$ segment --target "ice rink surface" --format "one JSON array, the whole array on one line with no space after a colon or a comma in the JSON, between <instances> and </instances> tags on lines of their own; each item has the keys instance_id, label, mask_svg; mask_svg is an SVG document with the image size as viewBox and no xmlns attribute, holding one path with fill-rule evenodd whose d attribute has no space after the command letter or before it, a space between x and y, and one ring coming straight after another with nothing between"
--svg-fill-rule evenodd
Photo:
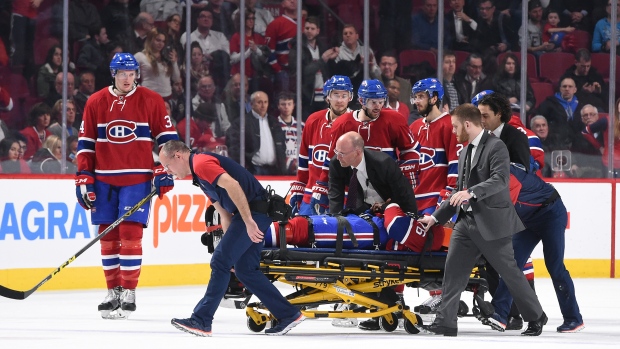
<instances>
[{"instance_id":1,"label":"ice rink surface","mask_svg":"<svg viewBox=\"0 0 620 349\"><path fill-rule=\"evenodd\" d=\"M536 282L536 291L549 318L549 322L540 337L522 337L518 331L496 332L471 317L459 319L459 336L454 338L421 334L411 335L399 328L394 333L362 331L356 328L332 328L330 319L308 319L284 336L275 337L249 331L246 325L245 311L220 307L215 318L212 337L208 338L194 336L175 329L170 323L172 317L189 317L193 308L207 287L173 287L137 288L137 311L127 320L102 320L97 311L97 306L105 296L105 290L71 291L38 291L25 300L0 299L0 349L61 348L108 349L119 348L161 348L280 349L311 348L315 349L410 348L493 348L497 349L570 348L620 348L620 279L575 279L578 300L586 327L582 332L571 334L556 333L556 327L563 322L550 279L538 278ZM407 288L405 292L405 302L412 307L428 298L427 291ZM279 283L279 287L284 294L292 292L293 288ZM465 292L462 298L471 306L471 293Z\"/></svg>"}]
</instances>

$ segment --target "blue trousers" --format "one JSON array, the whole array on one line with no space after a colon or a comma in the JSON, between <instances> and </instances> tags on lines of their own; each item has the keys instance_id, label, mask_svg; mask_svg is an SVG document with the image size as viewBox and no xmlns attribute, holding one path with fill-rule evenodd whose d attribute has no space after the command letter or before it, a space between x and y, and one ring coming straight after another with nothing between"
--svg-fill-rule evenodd
<instances>
[{"instance_id":1,"label":"blue trousers","mask_svg":"<svg viewBox=\"0 0 620 349\"><path fill-rule=\"evenodd\" d=\"M240 215L236 214L232 216L231 224L213 253L211 261L211 277L205 294L193 310L192 318L206 327L211 327L214 315L227 289L230 277L230 268L234 266L236 276L244 284L247 289L257 296L278 320L296 315L299 311L296 307L290 304L260 270L260 256L263 246L263 242L253 243L248 236L245 224ZM266 214L252 212L252 216L261 231L266 232L272 222Z\"/></svg>"},{"instance_id":2,"label":"blue trousers","mask_svg":"<svg viewBox=\"0 0 620 349\"><path fill-rule=\"evenodd\" d=\"M562 201L559 197L555 202L542 210L531 219L523 222L527 228L513 236L514 257L518 267L522 269L528 258L538 243L542 241L545 264L552 280L564 321L582 322L582 318L576 298L574 285L571 277L564 264L565 238L565 230L567 223L567 211ZM496 313L502 317L507 318L513 299L504 282L500 279L498 287L492 301Z\"/></svg>"}]
</instances>

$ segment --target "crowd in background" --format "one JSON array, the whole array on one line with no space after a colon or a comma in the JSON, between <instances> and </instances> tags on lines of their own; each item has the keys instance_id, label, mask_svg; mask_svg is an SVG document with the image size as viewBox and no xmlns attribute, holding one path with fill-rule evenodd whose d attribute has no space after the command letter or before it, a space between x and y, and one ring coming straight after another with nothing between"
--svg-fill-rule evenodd
<instances>
[{"instance_id":1,"label":"crowd in background","mask_svg":"<svg viewBox=\"0 0 620 349\"><path fill-rule=\"evenodd\" d=\"M366 64L370 78L381 80L389 91L386 107L397 110L411 123L420 116L410 101L411 85L422 78L436 76L441 68L445 94L443 106L447 113L485 89L508 96L516 114L521 114L520 43L527 43L528 61L525 101L526 125L541 139L547 160L542 174L547 177L606 178L609 169L620 169L620 151L616 152L619 163L607 164L609 146L606 135L609 115L618 118L617 108L609 110L609 68L611 0L529 0L527 13L521 12L521 0L445 0L444 14L438 12L438 0L370 0L369 43L363 42L363 0L303 0L302 5L302 43L297 43L297 0L246 0L243 56L241 51L239 0L182 1L176 0L69 0L67 106L63 106L62 0L12 0L0 4L0 173L73 173L77 135L88 96L112 83L108 65L115 52L131 52L140 64L140 84L161 94L183 140L189 123L191 148L225 153L240 162L240 113L246 114L245 165L256 174L291 175L297 171L297 107L304 120L312 113L327 107L321 91L324 82L334 74L350 76L355 92L363 79ZM266 155L252 130L260 129L264 119L276 146ZM61 170L62 108L66 108L66 168ZM444 49L438 68L436 55L439 35L443 35ZM268 159L269 164L260 171L253 169L257 158ZM620 148L620 130L615 130L612 146ZM297 55L301 55L301 77L296 76ZM185 18L185 5L191 5L191 18ZM528 16L527 28L521 29L522 16ZM444 28L438 28L438 16L444 17ZM296 78L301 79L301 90L295 92ZM190 90L185 91L187 71L190 78ZM243 57L246 76L239 75ZM185 33L186 21L190 20L191 32ZM303 105L294 105L299 92ZM184 62L186 53L191 57L189 66ZM355 97L349 107L359 108ZM364 46L368 44L368 57L364 57ZM191 44L185 47L188 33ZM242 94L247 102L239 104ZM186 94L192 102L186 106ZM241 78L246 88L241 92Z\"/></svg>"}]
</instances>

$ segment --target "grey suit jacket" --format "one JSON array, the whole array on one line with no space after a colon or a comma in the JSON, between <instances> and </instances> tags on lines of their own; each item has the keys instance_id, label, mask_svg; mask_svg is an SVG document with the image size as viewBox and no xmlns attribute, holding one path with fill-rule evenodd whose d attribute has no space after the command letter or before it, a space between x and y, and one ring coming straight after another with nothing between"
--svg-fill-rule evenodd
<instances>
[{"instance_id":1,"label":"grey suit jacket","mask_svg":"<svg viewBox=\"0 0 620 349\"><path fill-rule=\"evenodd\" d=\"M459 160L458 188L470 188L478 199L469 200L476 224L480 233L485 240L490 241L510 236L525 229L525 227L519 218L511 201L508 188L510 172L509 156L506 146L500 139L491 136L485 131L473 157L471 173L467 185L462 185L464 165L466 151L462 151ZM433 214L440 223L447 222L460 208L449 205L449 200L445 200L437 211Z\"/></svg>"}]
</instances>

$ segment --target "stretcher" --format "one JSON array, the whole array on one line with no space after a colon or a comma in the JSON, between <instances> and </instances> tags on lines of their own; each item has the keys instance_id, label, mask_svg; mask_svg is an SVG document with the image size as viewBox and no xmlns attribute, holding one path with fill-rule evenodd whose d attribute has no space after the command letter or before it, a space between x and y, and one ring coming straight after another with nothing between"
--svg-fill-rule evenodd
<instances>
[{"instance_id":1,"label":"stretcher","mask_svg":"<svg viewBox=\"0 0 620 349\"><path fill-rule=\"evenodd\" d=\"M421 252L347 248L356 238L345 229L336 230L334 248L292 247L286 241L292 234L287 235L286 224L279 224L279 232L278 246L264 248L261 255L260 270L273 282L277 281L293 286L296 291L285 296L290 303L298 307L307 318L368 318L379 317L379 327L385 331L391 332L397 329L399 317L403 319L405 332L415 334L420 332L423 318L409 307L402 303L393 288L400 285L430 290L441 288L447 252L443 251ZM247 316L247 327L254 332L261 332L270 322L272 327L277 320L260 301L248 302L251 296L249 293L245 299L236 303L236 308L245 308ZM489 289L486 280L480 278L477 269L485 263L481 260L473 270L466 290L473 293L473 316L490 316L493 312L492 305L484 300L484 293ZM356 305L342 311L334 306L342 303ZM217 213L210 221L207 213L207 226L217 224ZM465 316L468 311L466 308L460 315Z\"/></svg>"}]
</instances>

